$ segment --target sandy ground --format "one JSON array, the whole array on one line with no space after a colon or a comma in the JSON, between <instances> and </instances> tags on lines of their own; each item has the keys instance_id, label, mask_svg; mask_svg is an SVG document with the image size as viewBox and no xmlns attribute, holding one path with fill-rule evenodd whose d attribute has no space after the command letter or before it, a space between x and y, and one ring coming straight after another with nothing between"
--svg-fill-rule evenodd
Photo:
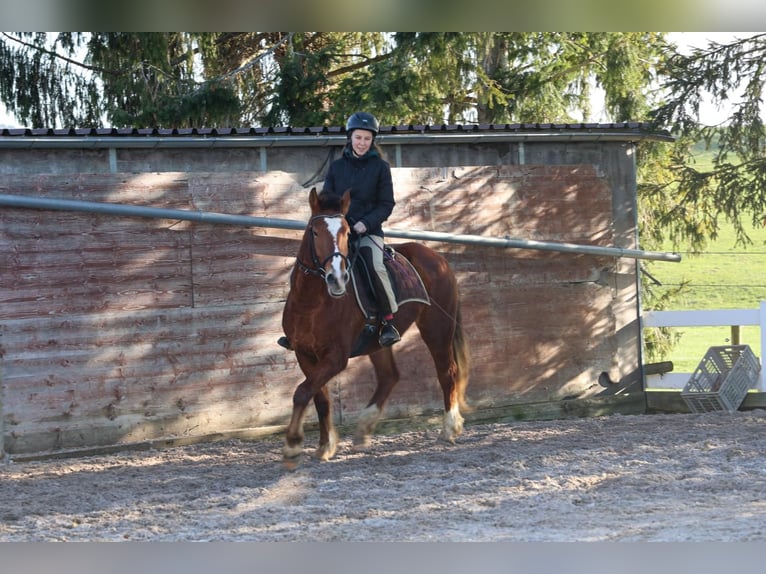
<instances>
[{"instance_id":1,"label":"sandy ground","mask_svg":"<svg viewBox=\"0 0 766 574\"><path fill-rule=\"evenodd\" d=\"M281 466L281 437L251 442L228 441L168 449L32 462L0 462L0 541L526 541L766 541L766 410L749 412L626 416L468 426L455 447L437 442L438 429L375 437L367 452L352 451L349 437L343 437L337 458L324 464L307 457L297 470L289 471ZM317 438L309 433L306 446L313 447Z\"/></svg>"}]
</instances>

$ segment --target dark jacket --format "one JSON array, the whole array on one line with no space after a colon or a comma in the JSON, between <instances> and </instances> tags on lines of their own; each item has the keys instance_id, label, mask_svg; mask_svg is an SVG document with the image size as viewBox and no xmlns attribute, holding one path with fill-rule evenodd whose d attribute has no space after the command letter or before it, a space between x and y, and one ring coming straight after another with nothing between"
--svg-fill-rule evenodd
<instances>
[{"instance_id":1,"label":"dark jacket","mask_svg":"<svg viewBox=\"0 0 766 574\"><path fill-rule=\"evenodd\" d=\"M346 218L352 227L357 221L363 221L367 228L369 234L383 236L382 224L390 215L395 205L390 165L380 157L379 153L373 148L361 158L355 157L348 144L344 149L342 157L331 163L324 181L323 191L341 195L349 188L351 193L351 203Z\"/></svg>"}]
</instances>

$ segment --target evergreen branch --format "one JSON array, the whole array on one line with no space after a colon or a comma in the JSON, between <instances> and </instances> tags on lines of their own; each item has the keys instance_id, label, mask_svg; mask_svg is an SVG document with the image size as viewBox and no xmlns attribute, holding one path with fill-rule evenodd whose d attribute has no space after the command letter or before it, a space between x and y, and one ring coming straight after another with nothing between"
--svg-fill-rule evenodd
<instances>
[{"instance_id":1,"label":"evergreen branch","mask_svg":"<svg viewBox=\"0 0 766 574\"><path fill-rule=\"evenodd\" d=\"M27 48L47 55L92 72L96 72L110 75L119 76L124 73L121 71L111 70L96 66L89 65L77 60L65 56L57 52L25 41L10 35L6 32L0 32L6 38Z\"/></svg>"},{"instance_id":2,"label":"evergreen branch","mask_svg":"<svg viewBox=\"0 0 766 574\"><path fill-rule=\"evenodd\" d=\"M387 52L387 53L372 57L364 57L362 61L335 69L327 72L327 77L334 77L354 72L355 71L383 61L385 61L393 57L395 52Z\"/></svg>"},{"instance_id":3,"label":"evergreen branch","mask_svg":"<svg viewBox=\"0 0 766 574\"><path fill-rule=\"evenodd\" d=\"M266 57L276 52L279 47L286 43L291 42L296 32L289 32L289 33L263 53L259 54L244 64L235 69L215 78L211 80L212 82L229 80L245 72L253 67Z\"/></svg>"}]
</instances>

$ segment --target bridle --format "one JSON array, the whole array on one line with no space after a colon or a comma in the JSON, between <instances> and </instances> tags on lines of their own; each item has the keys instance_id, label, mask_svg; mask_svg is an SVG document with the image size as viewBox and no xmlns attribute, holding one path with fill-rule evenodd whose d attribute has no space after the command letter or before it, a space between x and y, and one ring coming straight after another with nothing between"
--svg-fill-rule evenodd
<instances>
[{"instance_id":1,"label":"bridle","mask_svg":"<svg viewBox=\"0 0 766 574\"><path fill-rule=\"evenodd\" d=\"M312 266L308 266L301 261L299 255L296 259L296 266L305 274L310 274L321 278L327 283L328 277L325 268L326 263L336 257L340 257L345 262L347 273L351 268L352 260L346 255L337 250L330 254L321 261L317 255L314 240L314 231L312 223L317 219L338 218L344 218L343 214L335 215L317 215L312 217L309 221L310 231L310 249L312 262Z\"/></svg>"}]
</instances>

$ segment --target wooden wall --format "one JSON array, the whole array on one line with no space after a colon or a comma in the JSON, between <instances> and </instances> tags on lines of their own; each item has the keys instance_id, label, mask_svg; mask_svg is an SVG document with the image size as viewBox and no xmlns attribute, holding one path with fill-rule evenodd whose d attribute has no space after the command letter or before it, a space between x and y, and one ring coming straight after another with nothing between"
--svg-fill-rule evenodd
<instances>
[{"instance_id":1,"label":"wooden wall","mask_svg":"<svg viewBox=\"0 0 766 574\"><path fill-rule=\"evenodd\" d=\"M293 391L302 378L293 356L275 344L300 232L87 214L0 208L0 364L4 450L10 454L122 444L167 437L201 437L219 432L286 424ZM464 307L463 320L474 358L468 400L480 407L598 395L598 374L618 366L622 374L636 368L638 353L635 262L604 257L435 243L429 244L446 255L458 274ZM398 205L387 227L605 245L625 242L624 233L615 236L614 178L592 163L394 169ZM304 174L271 171L181 172L9 174L0 185L0 192L295 219L308 218ZM403 379L388 405L391 417L440 411L442 399L426 349L413 330L396 348ZM338 422L347 423L366 405L374 386L366 358L358 358L330 385Z\"/></svg>"}]
</instances>

